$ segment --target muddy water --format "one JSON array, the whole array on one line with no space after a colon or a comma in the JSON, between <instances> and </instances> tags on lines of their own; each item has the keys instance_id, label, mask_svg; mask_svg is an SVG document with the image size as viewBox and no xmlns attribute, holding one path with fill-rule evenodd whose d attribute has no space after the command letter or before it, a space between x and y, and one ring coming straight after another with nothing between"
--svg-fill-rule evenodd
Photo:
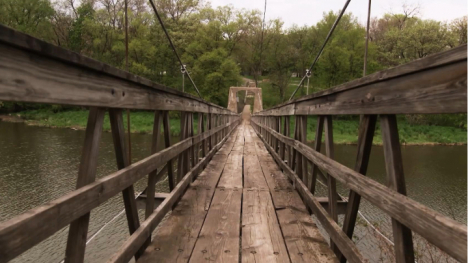
<instances>
[{"instance_id":1,"label":"muddy water","mask_svg":"<svg viewBox=\"0 0 468 263\"><path fill-rule=\"evenodd\" d=\"M81 150L84 139L84 131L76 131L69 129L54 129L28 126L22 123L0 122L0 221L5 221L32 208L57 198L73 190L75 186ZM408 195L412 198L446 215L466 224L467 194L467 157L466 146L407 146L402 148ZM103 262L114 253L128 235L125 216L122 212L123 206L122 197L118 195L92 211L88 238L94 235L104 224L111 221L88 245L86 253L86 262ZM60 231L11 262L59 262L63 259L67 237L68 227ZM116 166L111 134L104 131L101 141L97 176L102 177L116 171ZM367 176L385 184L385 173L383 151L382 147L376 146L372 150L372 155ZM148 156L150 152L151 136L146 134L132 134L132 158L133 162ZM362 214L386 232L389 218L365 201L361 208ZM357 147L348 145L336 145L335 151L336 159L349 167L353 168ZM142 180L134 186L137 193L144 189L146 180ZM166 181L157 185L157 191L168 191ZM363 246L370 254L375 248ZM339 189L343 195L347 195L346 189ZM179 140L173 137L173 141Z\"/></svg>"}]
</instances>

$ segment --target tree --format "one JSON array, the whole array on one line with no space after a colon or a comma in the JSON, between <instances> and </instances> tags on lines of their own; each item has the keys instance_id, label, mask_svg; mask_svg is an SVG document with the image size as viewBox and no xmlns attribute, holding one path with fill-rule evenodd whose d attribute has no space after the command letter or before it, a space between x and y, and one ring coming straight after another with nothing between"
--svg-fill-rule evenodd
<instances>
[{"instance_id":1,"label":"tree","mask_svg":"<svg viewBox=\"0 0 468 263\"><path fill-rule=\"evenodd\" d=\"M1 23L20 31L48 41L52 40L53 33L50 21L55 12L49 0L2 0L0 3L0 23Z\"/></svg>"}]
</instances>

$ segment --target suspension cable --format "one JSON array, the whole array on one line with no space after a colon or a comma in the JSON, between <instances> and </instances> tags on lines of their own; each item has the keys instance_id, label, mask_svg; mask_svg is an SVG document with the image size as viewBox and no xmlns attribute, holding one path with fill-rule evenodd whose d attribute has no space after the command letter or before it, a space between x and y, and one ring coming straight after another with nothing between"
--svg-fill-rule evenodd
<instances>
[{"instance_id":1,"label":"suspension cable","mask_svg":"<svg viewBox=\"0 0 468 263\"><path fill-rule=\"evenodd\" d=\"M321 55L326 45L334 31L338 24L351 0L347 0L344 6L339 15L332 26L319 52L315 58L313 62L309 68L309 72L312 72L313 67L314 67ZM306 77L306 75L305 74L289 99L290 102L296 93Z\"/></svg>"},{"instance_id":2,"label":"suspension cable","mask_svg":"<svg viewBox=\"0 0 468 263\"><path fill-rule=\"evenodd\" d=\"M181 67L185 67L180 57L177 52L173 43L169 35L161 18L159 14L153 1L154 0L149 0L150 3L161 26L171 46L171 47L179 62ZM202 98L202 97L198 89L190 75L188 71L186 71L186 73L191 82L200 98Z\"/></svg>"}]
</instances>

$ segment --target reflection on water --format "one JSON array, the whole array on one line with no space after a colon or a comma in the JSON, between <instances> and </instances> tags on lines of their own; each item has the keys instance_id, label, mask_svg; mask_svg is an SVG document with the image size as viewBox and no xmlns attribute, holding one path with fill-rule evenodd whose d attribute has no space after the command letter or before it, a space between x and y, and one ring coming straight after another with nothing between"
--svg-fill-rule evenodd
<instances>
[{"instance_id":1,"label":"reflection on water","mask_svg":"<svg viewBox=\"0 0 468 263\"><path fill-rule=\"evenodd\" d=\"M54 129L28 126L21 123L6 123L0 121L0 221L4 221L35 207L57 198L73 190L75 186L82 145L84 140L84 131L76 131L68 129ZM446 215L466 224L467 172L466 162L467 158L466 146L408 146L402 148L408 196ZM100 233L88 246L86 252L86 262L102 262L112 255L128 235L125 216L120 216ZM68 226L57 233L11 262L59 262L63 259L68 231ZM117 195L92 211L88 237L90 237L124 208L121 196ZM99 155L97 178L100 178L116 170L116 165L111 134L104 132L102 138ZM376 146L372 150L372 155L367 176L385 184L385 173L383 151L382 147ZM144 134L132 134L132 157L133 163L149 155L151 146L151 136ZM348 145L335 145L335 155L337 160L350 168L354 166L356 147ZM389 218L364 200L361 211L373 222L377 222L384 232ZM146 180L142 179L135 186L135 193L144 190ZM163 182L157 186L157 191L167 191L167 184ZM340 193L347 196L346 189L340 189ZM140 219L144 217L144 212L140 210ZM178 138L172 138L173 142Z\"/></svg>"}]
</instances>

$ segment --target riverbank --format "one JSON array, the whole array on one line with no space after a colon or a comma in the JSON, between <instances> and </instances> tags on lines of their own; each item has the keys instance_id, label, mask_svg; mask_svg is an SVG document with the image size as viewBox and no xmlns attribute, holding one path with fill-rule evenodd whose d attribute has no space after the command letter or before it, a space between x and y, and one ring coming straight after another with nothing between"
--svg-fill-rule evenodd
<instances>
[{"instance_id":1,"label":"riverbank","mask_svg":"<svg viewBox=\"0 0 468 263\"><path fill-rule=\"evenodd\" d=\"M401 143L405 145L465 145L467 142L467 134L466 129L453 127L441 126L419 125L412 125L406 122L404 118L398 118L398 126ZM88 112L83 110L63 111L56 113L48 109L40 109L38 110L29 110L7 115L0 115L0 120L11 122L24 122L28 125L49 127L54 128L69 128L77 130L85 129L87 121ZM358 120L347 120L337 119L333 121L334 142L338 144L356 144L359 125ZM153 125L154 112L131 112L131 133L152 133ZM309 117L308 122L308 141L314 141L314 133L316 125L316 117ZM180 120L174 117L170 119L171 133L174 137L180 134ZM374 140L374 144L381 145L382 141L378 123ZM110 131L110 122L107 114L106 114L103 127L103 131ZM126 116L124 122L126 128ZM292 129L295 126L291 125Z\"/></svg>"}]
</instances>

